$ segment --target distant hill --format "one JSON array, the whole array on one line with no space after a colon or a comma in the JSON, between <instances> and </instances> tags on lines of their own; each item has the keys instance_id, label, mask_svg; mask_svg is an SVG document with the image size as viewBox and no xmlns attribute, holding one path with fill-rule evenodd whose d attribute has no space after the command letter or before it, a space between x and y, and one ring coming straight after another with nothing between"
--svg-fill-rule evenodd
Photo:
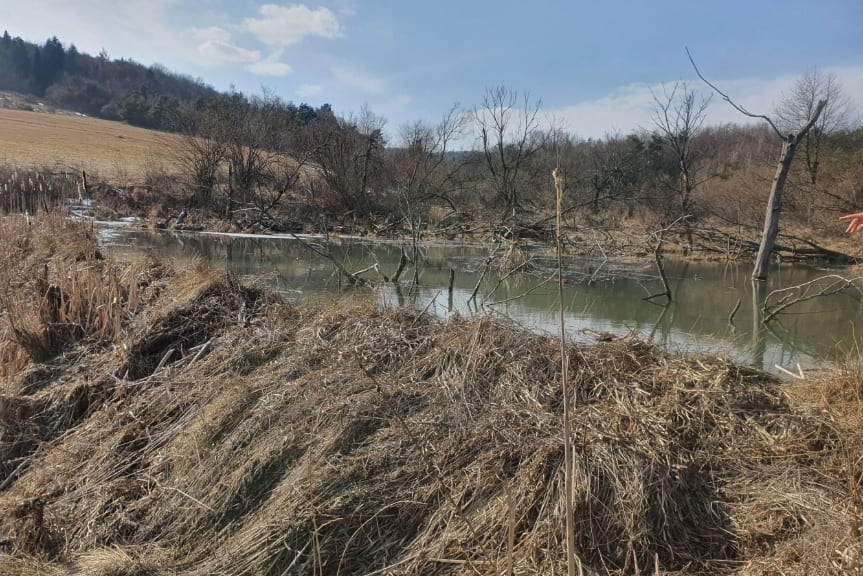
<instances>
[{"instance_id":1,"label":"distant hill","mask_svg":"<svg viewBox=\"0 0 863 576\"><path fill-rule=\"evenodd\" d=\"M145 66L129 59L111 59L104 51L95 57L78 51L73 43L65 47L56 36L39 45L10 35L7 30L0 38L0 91L15 92L36 97L47 105L109 120L121 120L137 126L171 131L177 124L177 118L188 111L199 110L226 96L234 98L239 95L220 93L201 79L173 72L160 65ZM298 106L288 103L284 109L300 122L308 122L316 117L319 110L304 104Z\"/></svg>"}]
</instances>

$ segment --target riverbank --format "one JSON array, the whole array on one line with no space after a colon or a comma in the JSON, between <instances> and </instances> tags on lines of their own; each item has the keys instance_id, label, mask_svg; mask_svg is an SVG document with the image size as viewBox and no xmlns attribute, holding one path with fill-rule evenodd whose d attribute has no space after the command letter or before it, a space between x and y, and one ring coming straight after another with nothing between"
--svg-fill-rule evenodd
<instances>
[{"instance_id":1,"label":"riverbank","mask_svg":"<svg viewBox=\"0 0 863 576\"><path fill-rule=\"evenodd\" d=\"M292 199L288 212L266 218L252 216L257 210L252 207L227 211L221 209L194 207L197 202L173 174L156 167L145 179L129 176L107 178L90 172L85 180L82 173L62 167L21 168L0 165L0 181L6 191L0 198L0 209L5 213L30 213L66 208L76 215L104 221L125 222L144 229L242 234L271 235L299 234L360 237L377 241L398 241L423 246L431 242L458 241L496 250L496 259L505 266L536 254L551 255L555 235L553 214L538 210L520 214L516 222L502 222L498 216L474 207L463 211L433 209L417 230L400 214L359 216L350 211L339 216L328 214L309 197ZM625 215L623 210L570 212L563 222L563 248L569 256L606 259L612 262L652 262L662 236L661 253L693 261L743 261L753 259L759 247L762 222L751 217L746 225L706 215L686 228L679 222L665 230L664 219L649 209ZM860 242L844 233L842 224L818 213L818 218L807 220L795 213L785 216L774 250L774 260L831 265L849 265L863 260ZM186 211L181 223L177 217Z\"/></svg>"},{"instance_id":2,"label":"riverbank","mask_svg":"<svg viewBox=\"0 0 863 576\"><path fill-rule=\"evenodd\" d=\"M200 266L179 271L154 259L125 267L103 258L86 230L59 218L3 221L0 230L2 292L0 434L2 457L0 503L0 572L14 574L500 574L563 573L563 529L560 359L557 341L487 318L439 320L407 309L385 311L345 300L332 305L288 306L265 291L241 285L229 275ZM568 346L573 385L577 551L586 573L826 574L858 571L863 551L860 487L863 405L860 366L831 371L820 378L784 385L770 376L711 357L685 359L632 339L588 347Z\"/></svg>"}]
</instances>

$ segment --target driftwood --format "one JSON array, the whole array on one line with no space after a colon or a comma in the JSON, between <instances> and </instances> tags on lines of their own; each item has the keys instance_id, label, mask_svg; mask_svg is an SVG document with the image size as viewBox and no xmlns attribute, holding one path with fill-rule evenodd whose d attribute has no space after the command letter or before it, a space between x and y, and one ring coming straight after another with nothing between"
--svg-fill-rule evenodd
<instances>
[{"instance_id":1,"label":"driftwood","mask_svg":"<svg viewBox=\"0 0 863 576\"><path fill-rule=\"evenodd\" d=\"M790 307L815 298L843 293L847 293L857 300L863 302L863 277L849 278L834 274L829 274L798 285L772 291L766 297L762 308L764 315L763 322L766 323ZM771 300L776 300L772 304Z\"/></svg>"},{"instance_id":2,"label":"driftwood","mask_svg":"<svg viewBox=\"0 0 863 576\"><path fill-rule=\"evenodd\" d=\"M781 243L775 243L772 251L781 255L784 260L802 260L814 258L834 264L849 264L856 260L852 255L822 247L812 240L794 235L780 233L779 237L785 241ZM712 253L730 255L729 245L735 245L735 253L756 254L760 243L733 235L721 230L710 228L693 228L692 232L695 237L701 240L700 249ZM803 244L807 247L801 247L794 245L795 242Z\"/></svg>"},{"instance_id":3,"label":"driftwood","mask_svg":"<svg viewBox=\"0 0 863 576\"><path fill-rule=\"evenodd\" d=\"M666 299L666 303L672 302L672 294L664 268L662 257L663 246L665 241L664 234L674 228L678 222L682 221L689 217L685 215L676 219L668 225L651 233L646 246L653 252L656 266L659 276L664 288L663 292L650 295L641 300L650 301L664 295ZM655 239L656 245L651 245L650 239Z\"/></svg>"},{"instance_id":4,"label":"driftwood","mask_svg":"<svg viewBox=\"0 0 863 576\"><path fill-rule=\"evenodd\" d=\"M341 275L344 275L348 280L349 284L356 286L364 286L368 284L367 280L359 276L358 273L351 273L334 257L328 246L322 246L316 243L308 242L291 231L290 235L296 240L299 241L302 246L316 254L328 260L334 265Z\"/></svg>"}]
</instances>

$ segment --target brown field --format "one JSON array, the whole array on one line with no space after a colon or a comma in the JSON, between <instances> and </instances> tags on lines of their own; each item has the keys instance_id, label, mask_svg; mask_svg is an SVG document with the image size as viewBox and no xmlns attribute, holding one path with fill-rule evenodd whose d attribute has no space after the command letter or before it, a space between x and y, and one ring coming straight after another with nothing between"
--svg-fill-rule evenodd
<instances>
[{"instance_id":1,"label":"brown field","mask_svg":"<svg viewBox=\"0 0 863 576\"><path fill-rule=\"evenodd\" d=\"M137 178L148 172L161 172L170 164L165 157L164 150L176 136L130 126L122 123L87 117L15 110L0 109L0 162L21 167L53 166L77 170L82 169L105 178Z\"/></svg>"}]
</instances>

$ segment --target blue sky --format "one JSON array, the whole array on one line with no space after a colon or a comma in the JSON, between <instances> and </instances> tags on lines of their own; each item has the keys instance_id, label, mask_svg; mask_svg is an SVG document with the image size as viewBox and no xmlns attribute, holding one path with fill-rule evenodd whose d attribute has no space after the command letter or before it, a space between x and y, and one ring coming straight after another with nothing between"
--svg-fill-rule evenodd
<instances>
[{"instance_id":1,"label":"blue sky","mask_svg":"<svg viewBox=\"0 0 863 576\"><path fill-rule=\"evenodd\" d=\"M264 86L287 100L332 104L338 114L350 115L366 105L387 119L388 133L395 134L400 126L418 120L435 121L456 102L469 109L480 103L485 89L502 84L542 100L544 113L564 123L568 131L587 138L650 126L651 94L680 79L700 88L683 50L688 45L703 72L752 111L768 113L801 73L813 68L836 74L859 114L863 111L863 0L638 1L478 1L338 0L302 3L244 0L0 0L0 28L38 43L53 35L93 55L104 48L112 58L127 57L145 64L157 63L202 79L220 89L234 86L247 93L259 93ZM744 120L726 104L714 98L708 114L711 123Z\"/></svg>"}]
</instances>

